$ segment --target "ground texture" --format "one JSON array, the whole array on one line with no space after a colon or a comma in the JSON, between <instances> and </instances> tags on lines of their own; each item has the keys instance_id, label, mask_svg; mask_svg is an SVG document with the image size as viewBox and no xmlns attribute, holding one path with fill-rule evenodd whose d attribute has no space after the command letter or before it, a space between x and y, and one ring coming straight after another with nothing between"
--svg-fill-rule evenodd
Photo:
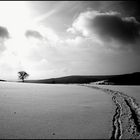
<instances>
[{"instance_id":1,"label":"ground texture","mask_svg":"<svg viewBox=\"0 0 140 140\"><path fill-rule=\"evenodd\" d=\"M134 98L127 95L122 92L116 91L110 89L104 88L100 86L101 87L90 85L84 85L84 86L95 89L100 90L107 93L108 94L112 96L112 100L114 103L116 107L115 113L112 120L112 125L113 129L112 130L112 134L110 138L111 139L140 139L140 108L138 104Z\"/></svg>"}]
</instances>

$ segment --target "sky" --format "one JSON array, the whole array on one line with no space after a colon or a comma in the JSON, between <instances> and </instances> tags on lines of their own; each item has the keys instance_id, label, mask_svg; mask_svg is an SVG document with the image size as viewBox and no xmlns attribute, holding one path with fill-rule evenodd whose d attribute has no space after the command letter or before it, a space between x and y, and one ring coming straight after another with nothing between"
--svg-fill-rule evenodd
<instances>
[{"instance_id":1,"label":"sky","mask_svg":"<svg viewBox=\"0 0 140 140\"><path fill-rule=\"evenodd\" d=\"M72 75L112 75L136 72L140 72L140 20L138 3L134 1L0 1L0 79L12 80L16 80L18 79L17 75L18 71L25 71L30 75L28 79L42 79L65 76Z\"/></svg>"}]
</instances>

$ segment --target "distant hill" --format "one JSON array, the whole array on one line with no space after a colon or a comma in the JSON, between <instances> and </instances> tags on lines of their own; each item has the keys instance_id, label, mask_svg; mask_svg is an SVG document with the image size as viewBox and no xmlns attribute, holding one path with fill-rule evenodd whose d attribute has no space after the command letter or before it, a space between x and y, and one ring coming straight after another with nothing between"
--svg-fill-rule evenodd
<instances>
[{"instance_id":1,"label":"distant hill","mask_svg":"<svg viewBox=\"0 0 140 140\"><path fill-rule=\"evenodd\" d=\"M0 78L0 81L4 81L6 80L1 80Z\"/></svg>"},{"instance_id":2,"label":"distant hill","mask_svg":"<svg viewBox=\"0 0 140 140\"><path fill-rule=\"evenodd\" d=\"M50 84L55 83L67 84L74 83L87 83L94 82L104 79L114 77L112 76L84 76L78 75L78 76L76 75L74 76L69 76L57 78L44 79L40 80L27 80L24 82L39 83L52 83Z\"/></svg>"},{"instance_id":3,"label":"distant hill","mask_svg":"<svg viewBox=\"0 0 140 140\"><path fill-rule=\"evenodd\" d=\"M115 77L111 77L107 79L108 81L106 82L110 83L114 83L114 85L140 85L140 72L135 72L137 73L128 74L120 75Z\"/></svg>"},{"instance_id":4,"label":"distant hill","mask_svg":"<svg viewBox=\"0 0 140 140\"><path fill-rule=\"evenodd\" d=\"M45 79L39 80L27 80L24 82L32 83L36 83L53 84L70 84L79 83L77 84L88 83L95 82L105 80L106 82L105 84L122 85L140 85L140 72L136 72L136 73L127 74L117 75L100 75L92 76L94 75L89 76L75 75L62 77L56 78ZM104 84L103 82L102 84Z\"/></svg>"}]
</instances>

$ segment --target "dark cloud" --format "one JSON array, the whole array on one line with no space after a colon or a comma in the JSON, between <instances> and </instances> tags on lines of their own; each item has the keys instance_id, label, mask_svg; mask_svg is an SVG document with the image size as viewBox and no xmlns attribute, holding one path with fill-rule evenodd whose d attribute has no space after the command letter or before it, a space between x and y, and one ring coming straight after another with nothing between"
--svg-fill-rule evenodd
<instances>
[{"instance_id":1,"label":"dark cloud","mask_svg":"<svg viewBox=\"0 0 140 140\"><path fill-rule=\"evenodd\" d=\"M9 37L9 33L7 29L7 28L0 26L0 52L2 52L6 49L5 44L5 39L8 39Z\"/></svg>"},{"instance_id":2,"label":"dark cloud","mask_svg":"<svg viewBox=\"0 0 140 140\"><path fill-rule=\"evenodd\" d=\"M139 1L100 1L100 7L96 10L100 11L107 12L112 11L116 11L120 13L124 16L132 16L136 18L136 20L140 22L140 14ZM95 10L97 9L93 9Z\"/></svg>"},{"instance_id":3,"label":"dark cloud","mask_svg":"<svg viewBox=\"0 0 140 140\"><path fill-rule=\"evenodd\" d=\"M132 16L136 18L136 20L140 22L140 14L139 1L121 1L120 4L121 8L124 10L127 15Z\"/></svg>"},{"instance_id":4,"label":"dark cloud","mask_svg":"<svg viewBox=\"0 0 140 140\"><path fill-rule=\"evenodd\" d=\"M9 33L7 29L7 28L0 26L0 38L4 39L8 39L9 37Z\"/></svg>"},{"instance_id":5,"label":"dark cloud","mask_svg":"<svg viewBox=\"0 0 140 140\"><path fill-rule=\"evenodd\" d=\"M27 30L25 34L26 37L33 37L38 39L42 39L43 37L38 31L32 30Z\"/></svg>"},{"instance_id":6,"label":"dark cloud","mask_svg":"<svg viewBox=\"0 0 140 140\"><path fill-rule=\"evenodd\" d=\"M114 39L120 41L124 43L135 43L135 42L140 36L139 31L140 33L140 23L137 22L134 17L123 18L118 14L100 14L102 15L97 15L91 22L90 20L90 25L89 25L91 29L94 28L94 29L101 38L109 40L110 39Z\"/></svg>"}]
</instances>

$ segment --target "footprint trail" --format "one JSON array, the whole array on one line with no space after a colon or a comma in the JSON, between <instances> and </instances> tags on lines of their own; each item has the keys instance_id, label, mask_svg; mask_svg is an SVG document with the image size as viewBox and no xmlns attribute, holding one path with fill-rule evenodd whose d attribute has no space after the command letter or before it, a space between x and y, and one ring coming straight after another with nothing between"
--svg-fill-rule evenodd
<instances>
[{"instance_id":1,"label":"footprint trail","mask_svg":"<svg viewBox=\"0 0 140 140\"><path fill-rule=\"evenodd\" d=\"M135 99L134 98L127 95L122 92L116 91L109 89L99 87L91 85L80 85L86 87L95 89L100 90L112 96L112 100L114 103L116 107L115 113L112 120L112 132L110 138L111 139L140 139L140 106L137 104Z\"/></svg>"}]
</instances>

